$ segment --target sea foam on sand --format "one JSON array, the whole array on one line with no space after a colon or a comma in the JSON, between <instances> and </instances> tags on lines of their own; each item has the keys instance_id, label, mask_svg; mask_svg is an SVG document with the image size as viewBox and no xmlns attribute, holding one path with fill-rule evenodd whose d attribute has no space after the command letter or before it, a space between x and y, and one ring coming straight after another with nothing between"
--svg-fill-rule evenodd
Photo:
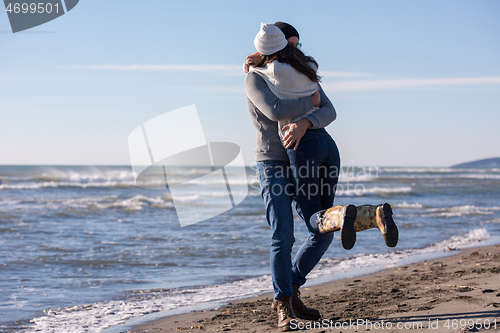
<instances>
[{"instance_id":1,"label":"sea foam on sand","mask_svg":"<svg viewBox=\"0 0 500 333\"><path fill-rule=\"evenodd\" d=\"M56 332L70 332L77 333L101 331L126 324L136 319L150 319L152 313L156 317L166 316L173 313L180 313L184 307L186 312L212 308L233 300L254 296L270 291L271 279L270 275L266 275L224 284L197 288L166 290L144 290L134 292L132 296L124 300L116 300L56 309L44 310L45 316L38 317L31 320L26 332L39 332L43 333ZM332 258L323 259L310 274L310 284L318 283L345 278L371 273L383 269L443 255L443 251L480 245L486 240L491 240L489 233L484 229L476 229L460 236L455 236L449 239L421 249L393 250L384 253L368 254L358 254L344 259Z\"/></svg>"}]
</instances>

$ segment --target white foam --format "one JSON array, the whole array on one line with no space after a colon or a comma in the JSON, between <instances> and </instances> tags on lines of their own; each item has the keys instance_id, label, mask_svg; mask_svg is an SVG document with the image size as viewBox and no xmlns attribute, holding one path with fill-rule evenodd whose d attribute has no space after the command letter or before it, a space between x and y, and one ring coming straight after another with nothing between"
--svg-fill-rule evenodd
<instances>
[{"instance_id":1,"label":"white foam","mask_svg":"<svg viewBox=\"0 0 500 333\"><path fill-rule=\"evenodd\" d=\"M422 216L429 217L458 217L470 215L490 215L494 213L492 212L500 210L500 207L479 207L472 205L463 205L465 206L460 206L441 208L435 208L427 209L427 213Z\"/></svg>"},{"instance_id":2,"label":"white foam","mask_svg":"<svg viewBox=\"0 0 500 333\"><path fill-rule=\"evenodd\" d=\"M4 183L0 185L0 189L30 189L76 187L84 188L99 187L126 187L135 186L134 178L131 170L121 168L117 169L90 167L72 169L49 167L37 167L36 171L28 172L24 177L14 176L5 176Z\"/></svg>"},{"instance_id":3,"label":"white foam","mask_svg":"<svg viewBox=\"0 0 500 333\"><path fill-rule=\"evenodd\" d=\"M55 309L45 310L45 315L32 319L26 333L38 332L42 333L71 332L75 333L84 332L99 332L114 326L123 325L132 320L143 317L148 314L167 311L197 305L201 308L208 307L216 302L222 303L255 295L270 291L271 279L270 275L266 275L225 284L181 290L149 290L137 291L132 299L121 301L110 301ZM358 254L345 259L335 258L323 259L310 274L308 279L320 279L325 277L338 279L349 276L353 276L400 265L403 260L415 256L480 245L481 241L492 238L485 229L474 229L461 236L454 236L449 239L421 249L394 250L383 253L369 254Z\"/></svg>"},{"instance_id":4,"label":"white foam","mask_svg":"<svg viewBox=\"0 0 500 333\"><path fill-rule=\"evenodd\" d=\"M401 187L372 187L368 188L362 184L358 184L354 185L349 183L349 186L345 186L342 184L338 184L336 194L338 196L360 196L381 195L385 195L406 194L412 192L412 187L407 186Z\"/></svg>"},{"instance_id":5,"label":"white foam","mask_svg":"<svg viewBox=\"0 0 500 333\"><path fill-rule=\"evenodd\" d=\"M74 333L87 332L98 332L116 325L122 325L135 318L143 317L148 314L176 309L202 303L223 302L239 299L267 292L272 280L269 275L248 279L226 284L186 290L142 292L137 294L135 299L124 301L112 301L48 310L44 310L45 316L35 318L31 320L32 325L25 332L38 332L47 333L70 332Z\"/></svg>"},{"instance_id":6,"label":"white foam","mask_svg":"<svg viewBox=\"0 0 500 333\"><path fill-rule=\"evenodd\" d=\"M100 209L117 208L124 208L130 210L142 210L143 206L153 206L159 208L169 208L173 207L173 203L165 196L159 196L154 198L150 198L143 195L137 195L131 198L123 200L117 200L113 202L109 203L100 203L95 205Z\"/></svg>"},{"instance_id":7,"label":"white foam","mask_svg":"<svg viewBox=\"0 0 500 333\"><path fill-rule=\"evenodd\" d=\"M484 220L483 223L500 223L500 218L492 218L494 219Z\"/></svg>"},{"instance_id":8,"label":"white foam","mask_svg":"<svg viewBox=\"0 0 500 333\"><path fill-rule=\"evenodd\" d=\"M453 249L457 249L479 245L480 242L491 238L491 236L487 230L483 228L471 230L465 234L460 236L454 236L447 240L438 243L428 248L432 251L435 247L438 250L445 249L443 250Z\"/></svg>"},{"instance_id":9,"label":"white foam","mask_svg":"<svg viewBox=\"0 0 500 333\"><path fill-rule=\"evenodd\" d=\"M125 187L135 187L136 185L134 181L124 182L113 181L99 182L91 182L87 183L73 182L51 181L44 181L46 182L36 183L31 182L25 183L3 184L0 185L0 189L12 189L19 190L30 189L53 188L77 187L78 188L102 188Z\"/></svg>"},{"instance_id":10,"label":"white foam","mask_svg":"<svg viewBox=\"0 0 500 333\"><path fill-rule=\"evenodd\" d=\"M128 198L119 198L115 195L101 196L89 196L78 198L41 198L29 199L22 201L17 201L10 206L11 209L24 209L28 204L30 209L52 209L56 210L63 209L70 209L83 212L88 211L111 209L123 209L131 211L140 211L146 206L151 206L157 208L172 208L173 204L171 196L167 194L155 197L149 197L142 195L138 195Z\"/></svg>"},{"instance_id":11,"label":"white foam","mask_svg":"<svg viewBox=\"0 0 500 333\"><path fill-rule=\"evenodd\" d=\"M380 168L381 173L382 172L387 172L394 173L392 172L409 173L450 173L463 172L468 169L458 169L439 167L388 167L386 168Z\"/></svg>"},{"instance_id":12,"label":"white foam","mask_svg":"<svg viewBox=\"0 0 500 333\"><path fill-rule=\"evenodd\" d=\"M465 174L459 176L460 178L479 179L500 179L500 174Z\"/></svg>"},{"instance_id":13,"label":"white foam","mask_svg":"<svg viewBox=\"0 0 500 333\"><path fill-rule=\"evenodd\" d=\"M25 178L15 181L10 180L0 184L0 189L11 190L37 189L48 188L104 188L127 187L136 187L136 183L131 172L118 170L104 174L85 174L73 172L61 173L44 173ZM213 185L225 185L226 183L222 180L218 181L197 179L190 179L195 175L203 175L207 172L200 172L200 168L190 170L178 170L178 173L169 173L167 176L170 182L182 182L189 179L191 184L196 185L208 186ZM233 179L231 183L232 186L247 186L255 181L253 178L249 182L246 176ZM154 181L154 180L142 185L154 185L163 184L163 181Z\"/></svg>"},{"instance_id":14,"label":"white foam","mask_svg":"<svg viewBox=\"0 0 500 333\"><path fill-rule=\"evenodd\" d=\"M203 185L226 185L226 183L223 179L221 180L215 181L212 179L206 180L197 179L193 179L195 180L190 180L190 184ZM241 185L245 186L249 184L249 182L246 177L240 177L239 179L235 177L233 177L231 181L231 185L233 186L237 185Z\"/></svg>"},{"instance_id":15,"label":"white foam","mask_svg":"<svg viewBox=\"0 0 500 333\"><path fill-rule=\"evenodd\" d=\"M352 173L347 173L345 174L341 173L338 181L343 183L350 182L367 182L374 181L377 177L376 175L366 174L359 174L359 175Z\"/></svg>"},{"instance_id":16,"label":"white foam","mask_svg":"<svg viewBox=\"0 0 500 333\"><path fill-rule=\"evenodd\" d=\"M4 199L0 200L0 206L5 206L9 208L14 205L16 205L22 202L21 200L18 200L10 198L2 198Z\"/></svg>"},{"instance_id":17,"label":"white foam","mask_svg":"<svg viewBox=\"0 0 500 333\"><path fill-rule=\"evenodd\" d=\"M410 168L407 169L403 168L389 168L387 169L381 169L380 176L381 178L390 179L459 179L500 179L500 175L497 170L459 169L452 169L442 168L438 169L432 168L418 168L414 169Z\"/></svg>"},{"instance_id":18,"label":"white foam","mask_svg":"<svg viewBox=\"0 0 500 333\"><path fill-rule=\"evenodd\" d=\"M188 195L184 196L177 196L175 197L175 201L187 202L191 202L196 201L200 199L200 196L198 195ZM227 197L227 193L226 191L226 195Z\"/></svg>"},{"instance_id":19,"label":"white foam","mask_svg":"<svg viewBox=\"0 0 500 333\"><path fill-rule=\"evenodd\" d=\"M422 208L426 207L422 204L417 202L415 203L407 203L405 200L405 202L397 204L392 204L390 205L394 208L411 209L416 209Z\"/></svg>"}]
</instances>

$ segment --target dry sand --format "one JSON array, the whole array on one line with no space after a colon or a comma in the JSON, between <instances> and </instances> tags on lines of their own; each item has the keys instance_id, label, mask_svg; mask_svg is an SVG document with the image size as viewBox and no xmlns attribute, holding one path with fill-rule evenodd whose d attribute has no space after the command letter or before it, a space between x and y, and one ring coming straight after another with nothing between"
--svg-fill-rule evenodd
<instances>
[{"instance_id":1,"label":"dry sand","mask_svg":"<svg viewBox=\"0 0 500 333\"><path fill-rule=\"evenodd\" d=\"M306 288L301 288L303 301L309 306L319 309L323 318L316 322L298 319L293 325L298 329L314 332L402 332L410 331L429 332L500 332L500 245L465 249L454 256L431 260L385 270L364 276L336 281ZM202 311L167 317L137 326L131 331L152 333L167 332L277 332L277 316L271 309L272 294L265 294L258 297L241 300L215 310Z\"/></svg>"}]
</instances>

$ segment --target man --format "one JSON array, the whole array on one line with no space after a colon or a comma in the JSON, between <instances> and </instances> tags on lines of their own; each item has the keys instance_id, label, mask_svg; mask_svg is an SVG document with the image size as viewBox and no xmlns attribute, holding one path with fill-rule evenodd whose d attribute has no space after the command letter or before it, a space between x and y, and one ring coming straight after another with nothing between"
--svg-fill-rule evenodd
<instances>
[{"instance_id":1,"label":"man","mask_svg":"<svg viewBox=\"0 0 500 333\"><path fill-rule=\"evenodd\" d=\"M306 276L319 261L333 240L333 233L310 234L292 261L291 252L294 241L293 215L291 206L294 201L293 179L288 156L278 134L278 121L295 118L304 114L315 106L319 106L318 110L290 126L288 146L294 144L298 146L300 139L308 128L316 129L325 127L336 119L336 112L332 104L321 88L311 97L289 100L281 100L273 94L262 77L255 73L250 73L246 76L244 84L249 111L254 125L257 130L257 140L256 157L258 178L266 208L266 219L272 230L271 255L271 265L274 295L273 307L278 312L278 327L284 330L289 330L294 314L299 318L315 320L320 318L319 310L306 307L301 300L299 289L306 281ZM275 25L282 30L288 42L297 47L299 43L299 35L296 29L286 23L276 21ZM255 54L248 57L245 63L246 69L255 59ZM301 215L300 207L295 204L297 212Z\"/></svg>"}]
</instances>

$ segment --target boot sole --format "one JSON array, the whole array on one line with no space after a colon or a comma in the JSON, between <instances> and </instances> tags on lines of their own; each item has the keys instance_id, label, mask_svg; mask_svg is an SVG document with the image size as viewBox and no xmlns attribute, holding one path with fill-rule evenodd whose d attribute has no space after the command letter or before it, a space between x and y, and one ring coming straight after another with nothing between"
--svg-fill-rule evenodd
<instances>
[{"instance_id":1,"label":"boot sole","mask_svg":"<svg viewBox=\"0 0 500 333\"><path fill-rule=\"evenodd\" d=\"M322 317L320 316L308 316L300 315L294 312L295 317L300 319L309 320L318 320Z\"/></svg>"},{"instance_id":2,"label":"boot sole","mask_svg":"<svg viewBox=\"0 0 500 333\"><path fill-rule=\"evenodd\" d=\"M343 225L340 232L341 243L344 249L348 250L352 249L355 244L356 240L356 232L354 228L354 224L357 214L357 208L353 205L348 205L345 210L344 217Z\"/></svg>"},{"instance_id":3,"label":"boot sole","mask_svg":"<svg viewBox=\"0 0 500 333\"><path fill-rule=\"evenodd\" d=\"M285 326L283 326L279 327L278 325L278 327L281 331L285 332L287 331L291 331L295 330L291 328L291 324L289 323Z\"/></svg>"},{"instance_id":4,"label":"boot sole","mask_svg":"<svg viewBox=\"0 0 500 333\"><path fill-rule=\"evenodd\" d=\"M386 221L386 232L387 233L383 234L385 242L388 247L394 247L398 244L399 234L398 229L393 219L392 215L393 215L391 206L387 203L385 203L382 208L383 214L384 214L384 218Z\"/></svg>"}]
</instances>

